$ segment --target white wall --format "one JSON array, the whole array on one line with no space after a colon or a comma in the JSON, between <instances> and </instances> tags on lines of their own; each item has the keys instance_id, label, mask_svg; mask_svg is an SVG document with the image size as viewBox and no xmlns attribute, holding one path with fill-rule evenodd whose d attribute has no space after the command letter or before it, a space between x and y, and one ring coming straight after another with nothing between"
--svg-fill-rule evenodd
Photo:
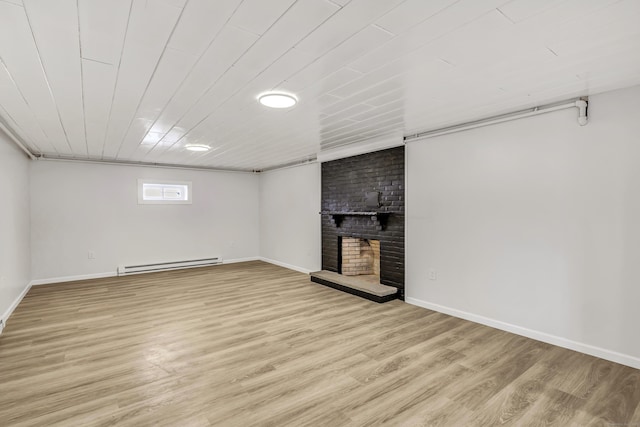
<instances>
[{"instance_id":1,"label":"white wall","mask_svg":"<svg viewBox=\"0 0 640 427\"><path fill-rule=\"evenodd\" d=\"M265 172L260 175L260 255L266 260L305 272L321 270L321 219L319 214L320 208L320 164L309 164L307 165Z\"/></svg>"},{"instance_id":2,"label":"white wall","mask_svg":"<svg viewBox=\"0 0 640 427\"><path fill-rule=\"evenodd\" d=\"M258 257L259 248L259 195L259 177L254 174L201 171L49 161L37 161L32 164L31 191L31 206L32 278L39 282L53 279L80 276L114 274L118 265L126 265L219 256L226 260ZM138 205L137 200L137 178L192 181L193 205ZM88 259L88 251L95 251L95 260Z\"/></svg>"},{"instance_id":3,"label":"white wall","mask_svg":"<svg viewBox=\"0 0 640 427\"><path fill-rule=\"evenodd\" d=\"M29 205L29 161L25 154L14 145L5 134L0 131L0 277L0 319L6 322L9 316L28 288L30 281L30 256Z\"/></svg>"},{"instance_id":4,"label":"white wall","mask_svg":"<svg viewBox=\"0 0 640 427\"><path fill-rule=\"evenodd\" d=\"M637 336L640 318L640 192L640 87L591 96L589 107L590 123L584 127L577 126L575 109L456 134L410 143L407 148L408 190L406 294L409 302L436 309L631 365L640 368L640 341ZM437 269L437 281L429 280L427 270Z\"/></svg>"}]
</instances>

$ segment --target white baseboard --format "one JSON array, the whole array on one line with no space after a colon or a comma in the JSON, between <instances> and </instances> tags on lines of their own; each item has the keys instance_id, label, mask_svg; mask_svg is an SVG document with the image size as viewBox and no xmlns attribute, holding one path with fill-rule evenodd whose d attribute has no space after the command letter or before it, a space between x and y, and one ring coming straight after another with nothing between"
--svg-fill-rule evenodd
<instances>
[{"instance_id":1,"label":"white baseboard","mask_svg":"<svg viewBox=\"0 0 640 427\"><path fill-rule=\"evenodd\" d=\"M112 277L118 277L117 270L112 272L97 273L82 275L67 276L43 279L37 279L31 281L30 285L36 286L40 285L51 284L84 280L101 278ZM254 261L261 259L258 257L250 257L246 258L242 258L226 260L223 259L223 264L229 264L241 262Z\"/></svg>"},{"instance_id":2,"label":"white baseboard","mask_svg":"<svg viewBox=\"0 0 640 427\"><path fill-rule=\"evenodd\" d=\"M24 289L13 302L5 312L0 319L3 323L5 327L9 318L22 300L26 295L31 288L32 284L28 283ZM2 332L2 328L0 328L0 335Z\"/></svg>"},{"instance_id":3,"label":"white baseboard","mask_svg":"<svg viewBox=\"0 0 640 427\"><path fill-rule=\"evenodd\" d=\"M258 258L262 261L286 268L306 274L310 274L313 270L311 270L293 265L275 260L263 257Z\"/></svg>"},{"instance_id":4,"label":"white baseboard","mask_svg":"<svg viewBox=\"0 0 640 427\"><path fill-rule=\"evenodd\" d=\"M574 341L565 338L526 328L482 316L414 298L406 297L405 302L421 307L453 316L509 332L554 345L590 355L638 369L640 369L640 358L605 349L587 344Z\"/></svg>"},{"instance_id":5,"label":"white baseboard","mask_svg":"<svg viewBox=\"0 0 640 427\"><path fill-rule=\"evenodd\" d=\"M261 258L259 257L245 257L247 258L228 259L223 259L223 264L230 264L243 262L256 261L261 260Z\"/></svg>"},{"instance_id":6,"label":"white baseboard","mask_svg":"<svg viewBox=\"0 0 640 427\"><path fill-rule=\"evenodd\" d=\"M41 285L75 281L93 279L111 277L117 277L117 271L97 273L82 275L67 276L32 280L30 285L36 286ZM228 264L242 262L261 260L259 257L249 257L247 258L243 258L224 260L224 258L222 264Z\"/></svg>"},{"instance_id":7,"label":"white baseboard","mask_svg":"<svg viewBox=\"0 0 640 427\"><path fill-rule=\"evenodd\" d=\"M33 280L31 281L31 285L35 286L49 284L68 282L100 278L113 277L117 276L117 271L112 272L98 273L83 275L68 276Z\"/></svg>"}]
</instances>

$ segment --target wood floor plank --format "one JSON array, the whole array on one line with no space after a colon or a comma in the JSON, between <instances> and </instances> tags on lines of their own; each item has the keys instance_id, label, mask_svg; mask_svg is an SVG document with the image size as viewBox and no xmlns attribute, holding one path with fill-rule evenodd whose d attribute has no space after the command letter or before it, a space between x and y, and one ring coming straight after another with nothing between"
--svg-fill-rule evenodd
<instances>
[{"instance_id":1,"label":"wood floor plank","mask_svg":"<svg viewBox=\"0 0 640 427\"><path fill-rule=\"evenodd\" d=\"M0 426L366 426L605 425L640 424L640 371L397 301L378 304L310 282L307 275L258 261L229 265L33 287L16 310L0 338Z\"/></svg>"}]
</instances>

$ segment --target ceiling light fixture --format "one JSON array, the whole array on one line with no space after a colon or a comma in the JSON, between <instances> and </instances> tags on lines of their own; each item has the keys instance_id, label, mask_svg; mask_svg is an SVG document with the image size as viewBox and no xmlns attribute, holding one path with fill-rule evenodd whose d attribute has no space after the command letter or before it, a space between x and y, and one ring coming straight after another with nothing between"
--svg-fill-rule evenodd
<instances>
[{"instance_id":1,"label":"ceiling light fixture","mask_svg":"<svg viewBox=\"0 0 640 427\"><path fill-rule=\"evenodd\" d=\"M208 146L200 144L189 144L184 147L188 150L196 152L203 152L208 151L212 148Z\"/></svg>"},{"instance_id":2,"label":"ceiling light fixture","mask_svg":"<svg viewBox=\"0 0 640 427\"><path fill-rule=\"evenodd\" d=\"M298 101L294 95L280 92L268 92L260 95L258 99L262 105L272 108L289 108L294 106Z\"/></svg>"}]
</instances>

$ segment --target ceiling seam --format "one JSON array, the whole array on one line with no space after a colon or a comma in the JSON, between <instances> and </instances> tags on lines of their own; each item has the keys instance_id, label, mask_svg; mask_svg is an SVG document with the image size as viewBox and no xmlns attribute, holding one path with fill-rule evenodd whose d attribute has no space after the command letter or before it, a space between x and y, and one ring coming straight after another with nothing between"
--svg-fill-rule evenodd
<instances>
[{"instance_id":1,"label":"ceiling seam","mask_svg":"<svg viewBox=\"0 0 640 427\"><path fill-rule=\"evenodd\" d=\"M131 118L124 134L123 138L120 142L118 149L115 154L116 159L118 157L123 146L124 140L130 129L135 119L137 113L146 95L161 62L168 48L169 43L190 1L191 0L186 0L186 1L179 14L168 37L166 42L158 59L156 63L138 103Z\"/></svg>"},{"instance_id":2,"label":"ceiling seam","mask_svg":"<svg viewBox=\"0 0 640 427\"><path fill-rule=\"evenodd\" d=\"M50 138L49 137L46 132L40 123L33 109L15 80L11 72L4 61L0 55L0 63L5 69L11 81L18 92L31 113L36 124L46 138ZM36 142L30 140L30 143L34 145L38 150L39 152L43 151Z\"/></svg>"},{"instance_id":3,"label":"ceiling seam","mask_svg":"<svg viewBox=\"0 0 640 427\"><path fill-rule=\"evenodd\" d=\"M29 26L30 33L34 43L38 57L38 61L42 70L47 87L52 100L54 104L59 122L69 149L73 154L73 149L69 140L67 132L61 116L60 109L57 102L51 86L47 72L45 67L37 40L35 36L27 8L26 4L22 3L24 4L23 8L27 22ZM52 144L52 146L57 153L58 151L56 146Z\"/></svg>"},{"instance_id":4,"label":"ceiling seam","mask_svg":"<svg viewBox=\"0 0 640 427\"><path fill-rule=\"evenodd\" d=\"M78 35L78 42L80 58L79 59L80 63L81 85L82 110L83 116L86 155L89 156L88 137L87 131L86 108L85 96L84 83L84 70L82 46L81 34L80 17L80 10L79 1L81 0L76 0L77 21Z\"/></svg>"},{"instance_id":5,"label":"ceiling seam","mask_svg":"<svg viewBox=\"0 0 640 427\"><path fill-rule=\"evenodd\" d=\"M114 84L113 89L110 106L103 138L102 147L101 157L104 158L104 154L106 145L107 138L111 124L111 120L112 116L113 108L115 101L116 91L118 86L123 55L129 31L134 0L130 0L130 5L121 48L116 72L116 76Z\"/></svg>"},{"instance_id":6,"label":"ceiling seam","mask_svg":"<svg viewBox=\"0 0 640 427\"><path fill-rule=\"evenodd\" d=\"M248 47L244 51L220 76L216 81L211 84L202 94L172 126L158 142L156 146L172 131L176 126L191 110L191 108L207 95L226 74L233 68L235 64L242 59L261 38L263 36L260 36ZM181 141L185 136L199 125L203 121L213 113L211 113L188 130L175 142L166 148L165 152L169 150ZM296 0L281 14L279 18L275 20L273 24L266 29L263 34L266 34L278 22L282 19L282 17L298 2ZM238 9L237 7L229 19L231 19Z\"/></svg>"},{"instance_id":7,"label":"ceiling seam","mask_svg":"<svg viewBox=\"0 0 640 427\"><path fill-rule=\"evenodd\" d=\"M160 112L149 128L150 130L156 124L169 105L173 100L177 93L183 88L184 84L203 58L208 50L218 38L231 19L245 0L242 0L236 7L222 26L212 39L191 68L184 79L180 83L166 104L165 104ZM171 127L149 150L147 154L151 153L158 145L162 140L184 116L184 115L175 123ZM144 139L144 138L137 144L140 145ZM167 149L174 145L175 143L168 147ZM214 84L219 80L218 78Z\"/></svg>"},{"instance_id":8,"label":"ceiling seam","mask_svg":"<svg viewBox=\"0 0 640 427\"><path fill-rule=\"evenodd\" d=\"M195 129L208 119L227 102L245 88L258 77L264 73L268 68L285 55L296 46L294 45L281 55L275 59L265 68L258 73L248 82L228 97L213 110L188 130L176 143L180 142L187 134ZM344 8L340 7L333 13L315 27L297 42L298 43L304 40L337 13ZM265 31L264 35L275 25L279 22L286 13L293 7L294 3ZM241 57L233 63L229 69L230 69L243 57ZM197 157L203 157L206 155L204 154ZM256 42L260 40L260 37Z\"/></svg>"}]
</instances>

